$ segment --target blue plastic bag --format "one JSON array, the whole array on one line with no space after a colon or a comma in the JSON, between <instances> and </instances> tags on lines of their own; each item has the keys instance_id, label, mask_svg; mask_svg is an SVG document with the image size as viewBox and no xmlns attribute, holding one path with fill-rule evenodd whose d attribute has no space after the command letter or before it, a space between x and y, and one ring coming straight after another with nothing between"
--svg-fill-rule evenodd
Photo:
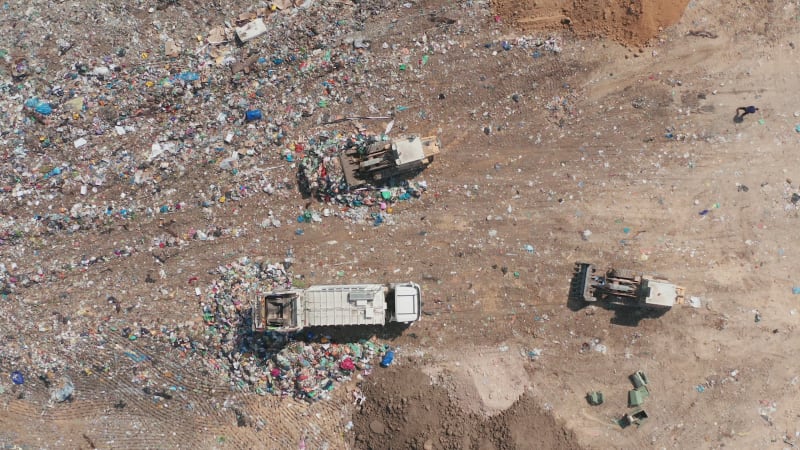
<instances>
[{"instance_id":1,"label":"blue plastic bag","mask_svg":"<svg viewBox=\"0 0 800 450\"><path fill-rule=\"evenodd\" d=\"M189 82L199 80L199 74L195 72L181 72L177 77L178 79Z\"/></svg>"},{"instance_id":2,"label":"blue plastic bag","mask_svg":"<svg viewBox=\"0 0 800 450\"><path fill-rule=\"evenodd\" d=\"M36 97L34 97L25 101L24 105L28 108L34 109L35 112L44 115L50 115L52 112L52 108L50 104L46 102L42 101Z\"/></svg>"},{"instance_id":3,"label":"blue plastic bag","mask_svg":"<svg viewBox=\"0 0 800 450\"><path fill-rule=\"evenodd\" d=\"M390 366L393 362L394 358L395 355L393 350L389 350L382 359L380 365L380 366L385 368Z\"/></svg>"},{"instance_id":4,"label":"blue plastic bag","mask_svg":"<svg viewBox=\"0 0 800 450\"><path fill-rule=\"evenodd\" d=\"M262 118L262 114L261 110L255 109L257 110L250 110L246 111L246 120L249 121L254 121L261 120Z\"/></svg>"},{"instance_id":5,"label":"blue plastic bag","mask_svg":"<svg viewBox=\"0 0 800 450\"><path fill-rule=\"evenodd\" d=\"M24 377L22 373L18 371L13 371L11 374L11 379L14 384L19 385L24 384Z\"/></svg>"},{"instance_id":6,"label":"blue plastic bag","mask_svg":"<svg viewBox=\"0 0 800 450\"><path fill-rule=\"evenodd\" d=\"M52 112L52 108L50 104L45 102L41 102L35 107L35 111L40 114L45 115L50 115Z\"/></svg>"}]
</instances>

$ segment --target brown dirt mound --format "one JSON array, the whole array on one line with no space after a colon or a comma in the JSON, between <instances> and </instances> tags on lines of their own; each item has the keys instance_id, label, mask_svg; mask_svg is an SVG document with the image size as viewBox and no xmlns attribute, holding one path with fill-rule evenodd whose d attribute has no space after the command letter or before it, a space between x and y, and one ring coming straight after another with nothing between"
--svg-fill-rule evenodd
<instances>
[{"instance_id":1,"label":"brown dirt mound","mask_svg":"<svg viewBox=\"0 0 800 450\"><path fill-rule=\"evenodd\" d=\"M525 395L507 410L488 418L464 412L445 389L431 385L429 377L416 368L396 367L388 370L382 370L363 384L362 389L367 398L362 411L354 413L354 449L473 449L477 450L504 449L579 449L575 437L537 404L534 398Z\"/></svg>"},{"instance_id":2,"label":"brown dirt mound","mask_svg":"<svg viewBox=\"0 0 800 450\"><path fill-rule=\"evenodd\" d=\"M515 26L525 31L560 28L570 29L580 37L605 36L626 44L642 45L655 36L659 31L677 22L688 4L688 0L678 0L667 2L658 0L494 0L493 7L498 14Z\"/></svg>"}]
</instances>

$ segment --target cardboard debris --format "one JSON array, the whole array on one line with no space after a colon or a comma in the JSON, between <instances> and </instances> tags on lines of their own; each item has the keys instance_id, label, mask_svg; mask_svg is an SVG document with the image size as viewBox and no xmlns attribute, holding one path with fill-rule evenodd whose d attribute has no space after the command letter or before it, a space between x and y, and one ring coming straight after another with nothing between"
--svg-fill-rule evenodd
<instances>
[{"instance_id":1,"label":"cardboard debris","mask_svg":"<svg viewBox=\"0 0 800 450\"><path fill-rule=\"evenodd\" d=\"M165 44L165 55L169 57L178 57L181 51L181 47L177 45L173 39L168 39Z\"/></svg>"},{"instance_id":2,"label":"cardboard debris","mask_svg":"<svg viewBox=\"0 0 800 450\"><path fill-rule=\"evenodd\" d=\"M67 101L62 105L62 110L70 112L79 112L83 110L84 104L84 98L79 96Z\"/></svg>"},{"instance_id":3,"label":"cardboard debris","mask_svg":"<svg viewBox=\"0 0 800 450\"><path fill-rule=\"evenodd\" d=\"M257 12L253 11L249 11L251 12L245 12L240 14L236 20L237 26L242 26L246 24L260 16Z\"/></svg>"},{"instance_id":4,"label":"cardboard debris","mask_svg":"<svg viewBox=\"0 0 800 450\"><path fill-rule=\"evenodd\" d=\"M212 45L219 45L228 42L228 39L226 35L225 29L222 27L216 27L210 30L209 35L207 39L207 42Z\"/></svg>"},{"instance_id":5,"label":"cardboard debris","mask_svg":"<svg viewBox=\"0 0 800 450\"><path fill-rule=\"evenodd\" d=\"M291 7L295 5L294 4L292 0L276 0L271 2L271 4L275 7L280 10L283 10Z\"/></svg>"},{"instance_id":6,"label":"cardboard debris","mask_svg":"<svg viewBox=\"0 0 800 450\"><path fill-rule=\"evenodd\" d=\"M209 54L214 61L216 65L224 65L225 58L230 55L230 51L228 47L213 47L209 49Z\"/></svg>"}]
</instances>

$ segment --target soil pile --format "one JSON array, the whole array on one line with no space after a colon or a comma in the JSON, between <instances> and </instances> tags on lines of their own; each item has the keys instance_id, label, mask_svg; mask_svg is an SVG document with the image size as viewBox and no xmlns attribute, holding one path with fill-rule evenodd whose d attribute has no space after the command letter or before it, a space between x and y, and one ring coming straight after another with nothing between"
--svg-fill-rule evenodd
<instances>
[{"instance_id":1,"label":"soil pile","mask_svg":"<svg viewBox=\"0 0 800 450\"><path fill-rule=\"evenodd\" d=\"M379 372L363 383L362 389L367 399L361 411L354 414L354 447L360 449L482 449L578 449L574 435L557 422L555 418L540 407L532 397L525 395L506 411L488 418L465 412L446 389L432 385L429 376L416 369L407 367L399 367Z\"/></svg>"},{"instance_id":2,"label":"soil pile","mask_svg":"<svg viewBox=\"0 0 800 450\"><path fill-rule=\"evenodd\" d=\"M568 28L580 37L605 36L626 44L635 45L642 45L655 36L660 30L676 23L682 16L689 0L678 0L670 2L655 0L641 0L637 1L621 0L495 0L494 5L495 10L500 17L508 20L514 25L525 31L559 28Z\"/></svg>"}]
</instances>

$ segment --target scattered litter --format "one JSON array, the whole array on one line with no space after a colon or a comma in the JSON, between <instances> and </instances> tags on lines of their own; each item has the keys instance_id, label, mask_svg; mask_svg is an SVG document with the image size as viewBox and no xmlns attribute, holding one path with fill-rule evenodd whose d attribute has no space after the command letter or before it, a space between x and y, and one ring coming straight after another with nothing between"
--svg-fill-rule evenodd
<instances>
[{"instance_id":1,"label":"scattered litter","mask_svg":"<svg viewBox=\"0 0 800 450\"><path fill-rule=\"evenodd\" d=\"M597 352L602 354L606 354L608 350L607 346L601 343L600 338L594 338L590 341L582 344L580 352L584 353L592 351Z\"/></svg>"},{"instance_id":2,"label":"scattered litter","mask_svg":"<svg viewBox=\"0 0 800 450\"><path fill-rule=\"evenodd\" d=\"M21 385L25 383L24 377L22 373L18 371L13 371L10 376L12 381L15 385Z\"/></svg>"},{"instance_id":3,"label":"scattered litter","mask_svg":"<svg viewBox=\"0 0 800 450\"><path fill-rule=\"evenodd\" d=\"M74 386L72 380L68 377L64 376L59 384L59 386L54 389L51 394L51 401L62 403L72 398L74 391Z\"/></svg>"},{"instance_id":4,"label":"scattered litter","mask_svg":"<svg viewBox=\"0 0 800 450\"><path fill-rule=\"evenodd\" d=\"M595 344L592 349L596 352L603 354L606 354L607 352L607 347L603 344Z\"/></svg>"},{"instance_id":5,"label":"scattered litter","mask_svg":"<svg viewBox=\"0 0 800 450\"><path fill-rule=\"evenodd\" d=\"M701 308L702 306L702 302L700 298L695 296L691 296L689 299L688 304L690 306L693 308Z\"/></svg>"},{"instance_id":6,"label":"scattered litter","mask_svg":"<svg viewBox=\"0 0 800 450\"><path fill-rule=\"evenodd\" d=\"M759 404L758 413L768 424L772 426L773 422L772 418L773 414L777 412L777 404L775 401L761 400L760 399Z\"/></svg>"},{"instance_id":7,"label":"scattered litter","mask_svg":"<svg viewBox=\"0 0 800 450\"><path fill-rule=\"evenodd\" d=\"M137 352L124 352L124 355L128 357L135 362L139 363L148 360L149 358L148 356Z\"/></svg>"},{"instance_id":8,"label":"scattered litter","mask_svg":"<svg viewBox=\"0 0 800 450\"><path fill-rule=\"evenodd\" d=\"M366 401L366 397L362 392L360 389L355 389L352 394L353 394L354 400L354 406L363 406L364 402Z\"/></svg>"},{"instance_id":9,"label":"scattered litter","mask_svg":"<svg viewBox=\"0 0 800 450\"><path fill-rule=\"evenodd\" d=\"M236 29L236 33L239 40L245 43L258 37L266 33L267 29L266 25L262 18L257 18L243 26Z\"/></svg>"}]
</instances>

